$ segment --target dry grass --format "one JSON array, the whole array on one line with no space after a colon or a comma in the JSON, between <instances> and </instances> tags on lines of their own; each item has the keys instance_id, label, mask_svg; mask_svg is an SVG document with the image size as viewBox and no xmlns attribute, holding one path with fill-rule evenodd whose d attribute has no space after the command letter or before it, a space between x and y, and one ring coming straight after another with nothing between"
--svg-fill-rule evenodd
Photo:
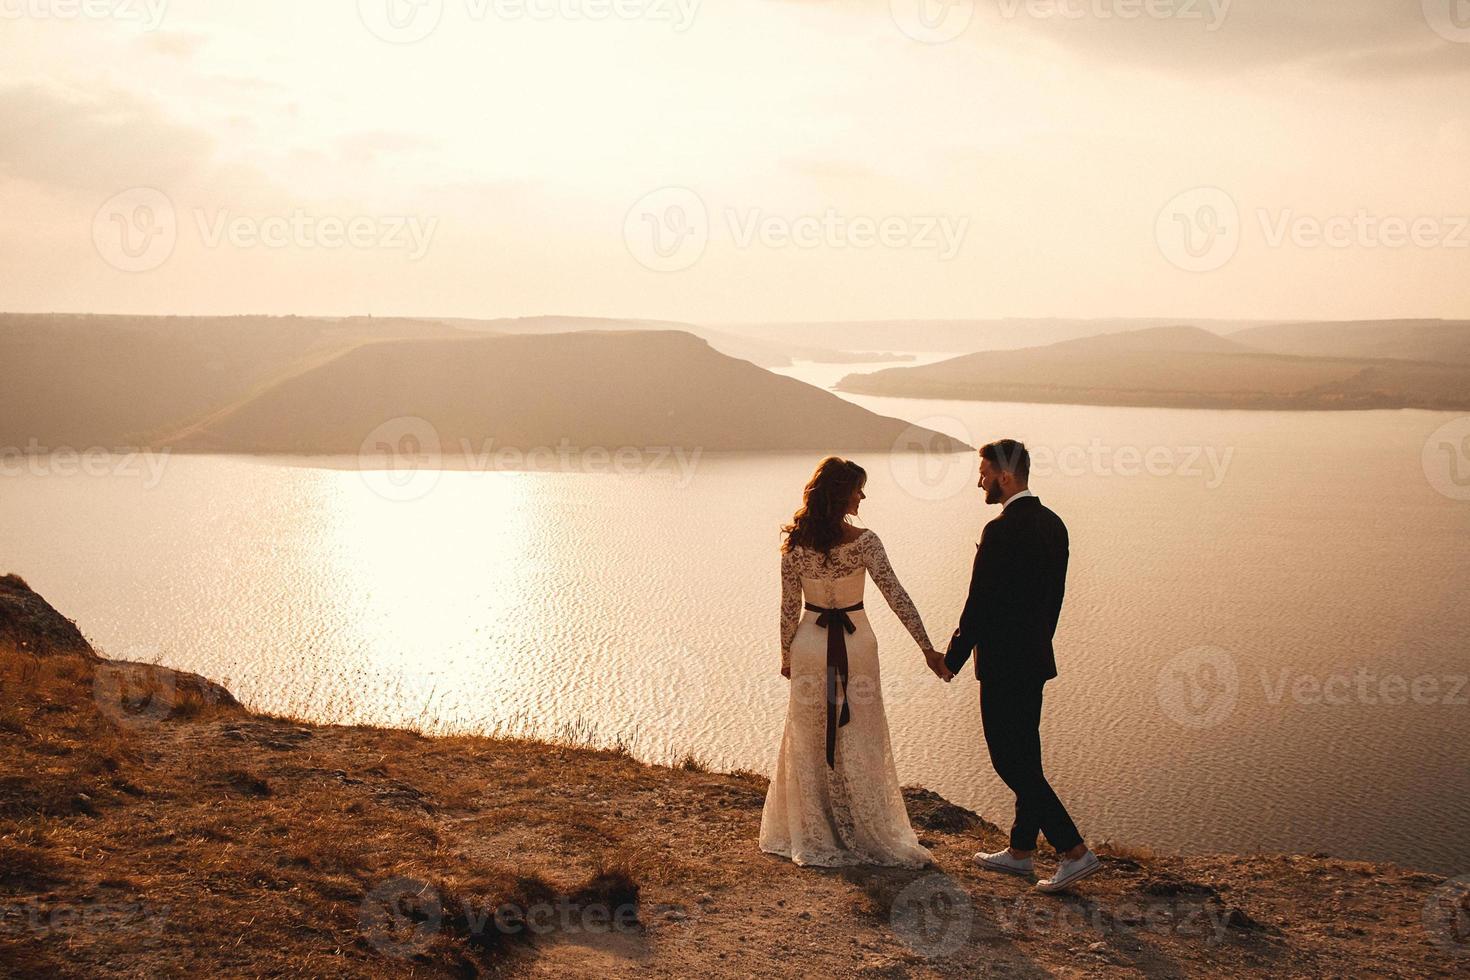
<instances>
[{"instance_id":1,"label":"dry grass","mask_svg":"<svg viewBox=\"0 0 1470 980\"><path fill-rule=\"evenodd\" d=\"M976 849L999 847L1005 836L977 816L917 787L905 790L911 818L940 859L940 869L911 872L884 869L802 870L754 849L767 780L755 773L715 774L692 756L671 770L639 764L622 745L596 750L507 739L427 738L409 732L319 726L249 715L204 682L145 665L118 667L81 656L0 651L0 976L473 976L487 974L658 976L834 975L971 976L980 961L995 972L1029 976L1115 970L1143 975L1222 974L1321 975L1370 952L1400 976L1433 974L1449 962L1425 936L1421 913L1442 878L1362 864L1279 857L1188 859L1105 843L1106 874L1090 879L1086 897L1057 903L1029 896L1024 883L984 876L966 860ZM1151 908L1203 902L1240 923L1220 945L1192 933L1001 929L1025 903L1042 901L1045 908ZM893 923L937 879L971 896L974 932L964 949L947 960L918 954ZM624 933L607 928L619 913L632 913Z\"/></svg>"},{"instance_id":2,"label":"dry grass","mask_svg":"<svg viewBox=\"0 0 1470 980\"><path fill-rule=\"evenodd\" d=\"M0 733L16 735L24 735L28 730L27 722L28 716L19 703L7 703L0 706Z\"/></svg>"},{"instance_id":3,"label":"dry grass","mask_svg":"<svg viewBox=\"0 0 1470 980\"><path fill-rule=\"evenodd\" d=\"M62 869L58 866L56 856L50 853L45 847L23 839L27 836L23 830L6 838L0 838L0 891L39 891L63 878Z\"/></svg>"},{"instance_id":4,"label":"dry grass","mask_svg":"<svg viewBox=\"0 0 1470 980\"><path fill-rule=\"evenodd\" d=\"M536 903L571 903L580 908L638 902L636 871L612 864L620 836L619 822L589 807L547 808L544 790L561 773L554 756L547 766L521 768L499 788L487 784L485 766L505 766L504 749L482 739L431 741L409 733L353 729L305 729L292 723L251 717L207 686L150 665L111 664L76 655L39 656L14 649L0 651L0 910L31 924L0 932L0 975L72 975L103 961L120 974L151 975L169 962L164 934L211 965L205 973L280 972L368 976L397 971L466 974L485 971L547 936L515 924ZM421 935L380 936L363 924L377 892L393 881L418 881L435 900L436 928ZM523 844L478 855L444 839L441 814L472 813L484 806L483 832L508 832ZM609 763L634 765L622 753L606 752ZM411 908L389 923L411 928Z\"/></svg>"},{"instance_id":5,"label":"dry grass","mask_svg":"<svg viewBox=\"0 0 1470 980\"><path fill-rule=\"evenodd\" d=\"M0 965L5 967L8 976L21 977L40 977L55 978L81 976L78 972L48 948L44 941L32 935L9 935L0 933Z\"/></svg>"},{"instance_id":6,"label":"dry grass","mask_svg":"<svg viewBox=\"0 0 1470 980\"><path fill-rule=\"evenodd\" d=\"M1105 840L1093 848L1095 852L1102 856L1138 862L1151 862L1165 856L1154 849L1148 847L1119 844L1110 840Z\"/></svg>"}]
</instances>

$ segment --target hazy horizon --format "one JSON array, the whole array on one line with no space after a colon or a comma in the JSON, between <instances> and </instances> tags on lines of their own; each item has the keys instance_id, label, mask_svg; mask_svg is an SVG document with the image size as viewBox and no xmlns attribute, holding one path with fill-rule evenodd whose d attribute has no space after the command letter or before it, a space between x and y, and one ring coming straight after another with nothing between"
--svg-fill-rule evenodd
<instances>
[{"instance_id":1,"label":"hazy horizon","mask_svg":"<svg viewBox=\"0 0 1470 980\"><path fill-rule=\"evenodd\" d=\"M1470 313L1439 316L1406 316L1390 314L1356 317L1255 317L1243 318L1216 316L1141 315L1106 313L1088 316L1019 315L1015 316L985 315L941 317L855 317L839 319L827 318L701 319L657 316L637 313L570 313L555 310L521 313L440 313L432 314L397 311L354 312L297 310L284 312L267 312L247 309L213 312L193 310L153 312L136 310L0 309L0 315L46 316L168 318L273 318L334 319L367 318L388 320L477 321L556 319L561 318L593 321L666 323L675 327L685 324L716 329L730 329L784 326L902 323L993 323L1035 321L1084 322L1134 321L1152 326L1164 323L1228 325L1232 329L1256 324L1401 322L1406 321L1470 322Z\"/></svg>"}]
</instances>

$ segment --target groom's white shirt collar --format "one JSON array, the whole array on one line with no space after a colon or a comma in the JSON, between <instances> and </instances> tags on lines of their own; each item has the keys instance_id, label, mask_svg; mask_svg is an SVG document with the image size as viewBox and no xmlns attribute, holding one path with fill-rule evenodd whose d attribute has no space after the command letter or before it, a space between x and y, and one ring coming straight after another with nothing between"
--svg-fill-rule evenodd
<instances>
[{"instance_id":1,"label":"groom's white shirt collar","mask_svg":"<svg viewBox=\"0 0 1470 980\"><path fill-rule=\"evenodd\" d=\"M1029 497L1035 497L1034 493L1028 489L1019 492L1013 495L1002 504L1003 510L1016 500Z\"/></svg>"}]
</instances>

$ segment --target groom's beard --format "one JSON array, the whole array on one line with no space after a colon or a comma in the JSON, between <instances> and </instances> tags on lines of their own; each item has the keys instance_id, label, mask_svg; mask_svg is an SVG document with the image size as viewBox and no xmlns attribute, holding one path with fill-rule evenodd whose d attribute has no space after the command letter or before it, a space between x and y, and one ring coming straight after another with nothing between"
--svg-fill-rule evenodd
<instances>
[{"instance_id":1,"label":"groom's beard","mask_svg":"<svg viewBox=\"0 0 1470 980\"><path fill-rule=\"evenodd\" d=\"M991 484L985 493L985 500L987 504L995 504L1000 503L1003 499L1003 490L998 482Z\"/></svg>"}]
</instances>

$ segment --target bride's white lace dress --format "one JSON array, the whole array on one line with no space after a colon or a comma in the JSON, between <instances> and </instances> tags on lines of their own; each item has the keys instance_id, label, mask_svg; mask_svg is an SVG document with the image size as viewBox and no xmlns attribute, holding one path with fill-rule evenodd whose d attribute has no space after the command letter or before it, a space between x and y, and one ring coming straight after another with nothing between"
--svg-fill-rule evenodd
<instances>
[{"instance_id":1,"label":"bride's white lace dress","mask_svg":"<svg viewBox=\"0 0 1470 980\"><path fill-rule=\"evenodd\" d=\"M861 602L868 573L922 650L930 645L917 609L895 575L878 536L867 529L851 542L837 546L827 555L798 547L782 554L781 640L783 663L790 666L790 699L779 756L764 806L759 841L762 851L789 857L800 865L839 866L861 864L921 867L933 861L930 852L920 844L910 824L899 787L881 693L877 642L864 611L847 613L856 631L845 636L849 664L848 697L851 719L837 730L833 766L827 762L827 630L817 625L818 613L803 609L803 600L826 609L842 609Z\"/></svg>"}]
</instances>

